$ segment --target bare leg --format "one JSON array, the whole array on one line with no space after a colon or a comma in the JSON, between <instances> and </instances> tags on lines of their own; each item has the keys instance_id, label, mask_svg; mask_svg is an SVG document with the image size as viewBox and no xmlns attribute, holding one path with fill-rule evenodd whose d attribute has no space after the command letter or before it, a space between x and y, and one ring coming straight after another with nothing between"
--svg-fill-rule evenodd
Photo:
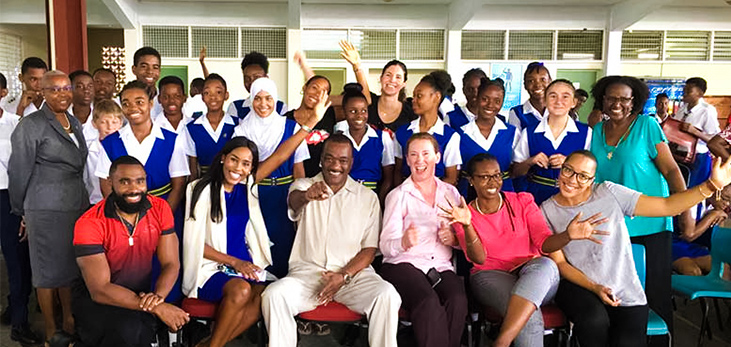
<instances>
[{"instance_id":1,"label":"bare leg","mask_svg":"<svg viewBox=\"0 0 731 347\"><path fill-rule=\"evenodd\" d=\"M500 332L493 345L493 347L508 347L518 335L536 309L535 305L531 302L517 295L512 295L509 300L507 312L503 321Z\"/></svg>"},{"instance_id":2,"label":"bare leg","mask_svg":"<svg viewBox=\"0 0 731 347\"><path fill-rule=\"evenodd\" d=\"M712 263L710 254L705 256L699 257L697 258L693 258L693 260L701 270L704 275L709 273L711 271Z\"/></svg>"},{"instance_id":3,"label":"bare leg","mask_svg":"<svg viewBox=\"0 0 731 347\"><path fill-rule=\"evenodd\" d=\"M236 329L234 329L228 339L230 341L234 339L248 329L258 321L262 315L261 306L261 294L266 287L263 285L253 284L251 287L251 298L244 307L242 319L238 321L239 323Z\"/></svg>"},{"instance_id":4,"label":"bare leg","mask_svg":"<svg viewBox=\"0 0 731 347\"><path fill-rule=\"evenodd\" d=\"M63 318L63 330L69 334L73 335L75 331L75 326L71 308L71 287L58 287L58 293L59 299L61 306Z\"/></svg>"},{"instance_id":5,"label":"bare leg","mask_svg":"<svg viewBox=\"0 0 731 347\"><path fill-rule=\"evenodd\" d=\"M210 341L207 345L214 347L224 346L228 342L243 332L250 324L246 326L244 325L251 320L248 310L250 303L254 297L259 298L260 288L255 295L250 284L244 280L236 278L228 281L223 289L223 299L221 300L217 314L216 321ZM200 345L206 346L205 341ZM258 319L257 315L254 319Z\"/></svg>"},{"instance_id":6,"label":"bare leg","mask_svg":"<svg viewBox=\"0 0 731 347\"><path fill-rule=\"evenodd\" d=\"M698 265L694 260L688 257L683 257L676 260L672 263L673 268L678 272L683 275L694 276L701 276L702 274L701 268Z\"/></svg>"},{"instance_id":7,"label":"bare leg","mask_svg":"<svg viewBox=\"0 0 731 347\"><path fill-rule=\"evenodd\" d=\"M41 310L44 320L46 340L50 339L54 335L56 330L56 326L54 316L54 306L55 288L37 288L37 297Z\"/></svg>"}]
</instances>

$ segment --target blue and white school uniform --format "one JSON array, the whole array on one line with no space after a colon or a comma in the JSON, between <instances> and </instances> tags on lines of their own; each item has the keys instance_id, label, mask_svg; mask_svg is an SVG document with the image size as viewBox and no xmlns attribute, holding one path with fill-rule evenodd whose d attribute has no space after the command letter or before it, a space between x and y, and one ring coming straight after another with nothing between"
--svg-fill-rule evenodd
<instances>
[{"instance_id":1,"label":"blue and white school uniform","mask_svg":"<svg viewBox=\"0 0 731 347\"><path fill-rule=\"evenodd\" d=\"M353 154L353 164L351 167L350 176L355 180L369 188L375 190L382 177L382 168L390 165L394 165L395 161L393 141L388 134L384 134L382 130L377 130L369 126L366 127L367 130L360 143L357 143L350 133L348 124L346 120L338 122L335 126L335 132L342 132L345 136L349 138L354 147Z\"/></svg>"},{"instance_id":2,"label":"blue and white school uniform","mask_svg":"<svg viewBox=\"0 0 731 347\"><path fill-rule=\"evenodd\" d=\"M495 121L487 138L485 138L474 120L463 126L459 129L460 135L460 151L464 168L471 159L476 155L480 153L488 153L496 157L502 173L503 180L502 191L514 191L512 180L509 175L509 168L513 161L513 152L519 142L520 134L514 126L505 123L496 117ZM457 187L461 194L467 198L468 188L469 184L467 180L466 175L462 175Z\"/></svg>"},{"instance_id":3,"label":"blue and white school uniform","mask_svg":"<svg viewBox=\"0 0 731 347\"><path fill-rule=\"evenodd\" d=\"M715 107L700 99L697 105L688 111L688 104L683 103L673 117L678 120L689 123L707 134L713 135L718 134L721 130L719 124L717 111ZM699 139L696 146L696 159L692 166L688 183L688 187L692 187L701 183L710 177L712 162L707 145L703 140Z\"/></svg>"},{"instance_id":4,"label":"blue and white school uniform","mask_svg":"<svg viewBox=\"0 0 731 347\"><path fill-rule=\"evenodd\" d=\"M510 109L508 119L508 123L516 127L520 131L532 125L536 125L545 118L547 117L548 113L547 108L542 115L538 110L536 110L528 99L524 104L516 106Z\"/></svg>"},{"instance_id":5,"label":"blue and white school uniform","mask_svg":"<svg viewBox=\"0 0 731 347\"><path fill-rule=\"evenodd\" d=\"M295 236L295 229L294 224L289 218L287 214L288 207L287 200L289 188L294 179L293 174L294 164L302 162L310 158L307 144L303 141L297 148L292 156L266 178L258 184L260 204L269 237L272 243L271 251L273 262L266 270L281 279L288 273L288 262ZM234 137L243 136L256 143L259 153L259 161L265 161L285 141L291 137L299 129L299 125L294 121L281 116L275 112L264 118L259 117L255 112L250 111L248 115L239 122L234 131Z\"/></svg>"},{"instance_id":6,"label":"blue and white school uniform","mask_svg":"<svg viewBox=\"0 0 731 347\"><path fill-rule=\"evenodd\" d=\"M215 156L234 135L234 129L239 123L238 119L226 114L214 130L207 117L200 113L196 113L186 126L186 154L190 157L196 157L201 170L201 174L205 174L212 163Z\"/></svg>"},{"instance_id":7,"label":"blue and white school uniform","mask_svg":"<svg viewBox=\"0 0 731 347\"><path fill-rule=\"evenodd\" d=\"M442 154L439 162L437 163L435 175L440 178L444 177L446 168L461 165L462 161L460 153L460 135L440 119L437 119L435 124L427 132L436 138ZM400 174L407 178L411 173L405 159L407 156L407 140L415 133L420 132L419 123L420 117L401 127L395 132L394 151L395 157L403 160L402 171Z\"/></svg>"},{"instance_id":8,"label":"blue and white school uniform","mask_svg":"<svg viewBox=\"0 0 731 347\"><path fill-rule=\"evenodd\" d=\"M118 131L107 136L101 143L104 150L99 156L99 161L95 173L98 178L107 179L112 161L124 155L129 155L134 157L144 164L147 177L147 185L148 193L165 199L172 189L171 178L188 176L190 173L184 149L184 143L181 137L171 131L163 129L153 121L150 134L141 142L136 139L129 124L124 126Z\"/></svg>"},{"instance_id":9,"label":"blue and white school uniform","mask_svg":"<svg viewBox=\"0 0 731 347\"><path fill-rule=\"evenodd\" d=\"M178 136L183 137L183 141L185 138L185 129L186 125L191 119L183 115L183 116L177 127L174 127L164 114L164 112L159 112L161 113L153 114L151 119L153 123L157 123L161 128L178 134Z\"/></svg>"},{"instance_id":10,"label":"blue and white school uniform","mask_svg":"<svg viewBox=\"0 0 731 347\"><path fill-rule=\"evenodd\" d=\"M226 113L235 117L241 119L245 118L250 112L252 108L251 103L252 102L251 97L247 98L233 101L229 106ZM282 100L277 100L275 107L276 113L280 115L284 115L288 110L287 106Z\"/></svg>"},{"instance_id":11,"label":"blue and white school uniform","mask_svg":"<svg viewBox=\"0 0 731 347\"><path fill-rule=\"evenodd\" d=\"M449 126L456 130L473 121L478 117L468 109L467 105L461 106L455 104L454 110L448 113L444 120ZM498 114L496 117L504 123L508 120L502 115Z\"/></svg>"},{"instance_id":12,"label":"blue and white school uniform","mask_svg":"<svg viewBox=\"0 0 731 347\"><path fill-rule=\"evenodd\" d=\"M545 117L537 124L522 130L518 144L514 152L513 162L520 163L542 152L548 157L554 154L560 154L567 156L577 150L590 148L592 131L586 124L575 121L568 116L566 125L558 137L554 138L548 123L549 118ZM557 180L560 173L560 168L542 168L533 165L526 176L527 180L526 191L533 195L538 205L558 192Z\"/></svg>"}]
</instances>

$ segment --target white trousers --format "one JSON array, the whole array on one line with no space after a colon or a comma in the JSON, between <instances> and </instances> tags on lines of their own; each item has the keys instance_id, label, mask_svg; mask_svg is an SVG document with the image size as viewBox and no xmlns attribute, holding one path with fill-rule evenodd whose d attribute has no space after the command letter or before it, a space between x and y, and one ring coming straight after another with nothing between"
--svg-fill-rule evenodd
<instances>
[{"instance_id":1,"label":"white trousers","mask_svg":"<svg viewBox=\"0 0 731 347\"><path fill-rule=\"evenodd\" d=\"M279 280L268 286L262 295L262 311L268 330L270 347L293 347L297 345L297 331L296 322L294 318L297 314L314 309L317 305L317 295L323 286L320 282L322 271L301 271L289 273L285 278ZM397 347L398 311L401 304L400 296L393 286L381 278L372 268L368 267L354 276L350 284L344 286L334 295L334 301L343 304L353 311L367 315L369 323L369 330L368 337L370 346Z\"/></svg>"}]
</instances>

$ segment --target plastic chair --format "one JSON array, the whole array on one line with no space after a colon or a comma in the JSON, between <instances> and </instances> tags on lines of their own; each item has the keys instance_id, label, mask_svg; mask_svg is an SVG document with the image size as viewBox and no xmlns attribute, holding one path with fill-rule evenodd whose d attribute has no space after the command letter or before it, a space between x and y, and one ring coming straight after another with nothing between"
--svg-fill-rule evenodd
<instances>
[{"instance_id":1,"label":"plastic chair","mask_svg":"<svg viewBox=\"0 0 731 347\"><path fill-rule=\"evenodd\" d=\"M188 313L191 319L204 322L209 328L214 322L216 313L218 308L218 304L194 298L183 298L181 305L181 309ZM263 321L260 319L257 323L257 331L258 347L264 347L264 329ZM179 333L178 341L184 341L186 336L182 336Z\"/></svg>"},{"instance_id":2,"label":"plastic chair","mask_svg":"<svg viewBox=\"0 0 731 347\"><path fill-rule=\"evenodd\" d=\"M702 319L697 345L702 346L704 338L703 336L704 332L708 333L710 340L712 337L708 321L709 301L705 300L707 298L717 298L726 299L731 298L731 282L722 279L723 269L723 263L731 263L731 229L716 226L713 231L711 255L712 259L712 266L711 270L707 275L703 276L672 275L672 288L675 293L687 297L691 300L701 299Z\"/></svg>"},{"instance_id":3,"label":"plastic chair","mask_svg":"<svg viewBox=\"0 0 731 347\"><path fill-rule=\"evenodd\" d=\"M541 306L541 311L544 322L544 327L547 333L555 333L558 339L557 344L559 346L567 346L570 344L571 336L571 326L562 311L554 303L550 303ZM481 314L483 320L487 324L497 327L502 323L503 316L489 307L483 307ZM480 332L476 330L475 346L480 345Z\"/></svg>"},{"instance_id":4,"label":"plastic chair","mask_svg":"<svg viewBox=\"0 0 731 347\"><path fill-rule=\"evenodd\" d=\"M648 315L647 336L655 336L668 335L669 342L669 346L672 346L672 336L671 336L667 325L665 321L651 309L648 308ZM636 270L637 273L643 288L645 288L646 264L645 246L637 244L632 244L632 248L633 258Z\"/></svg>"}]
</instances>

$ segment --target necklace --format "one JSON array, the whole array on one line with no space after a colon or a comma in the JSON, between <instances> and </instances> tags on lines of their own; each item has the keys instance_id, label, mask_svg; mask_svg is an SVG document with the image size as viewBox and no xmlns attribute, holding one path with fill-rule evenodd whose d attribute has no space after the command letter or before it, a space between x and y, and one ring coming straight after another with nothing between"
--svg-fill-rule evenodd
<instances>
[{"instance_id":1,"label":"necklace","mask_svg":"<svg viewBox=\"0 0 731 347\"><path fill-rule=\"evenodd\" d=\"M487 214L481 211L479 204L479 199L475 199L475 206L477 210L480 214L484 215ZM497 209L494 213L498 211L502 208L503 202L502 194L499 194L499 204Z\"/></svg>"},{"instance_id":2,"label":"necklace","mask_svg":"<svg viewBox=\"0 0 731 347\"><path fill-rule=\"evenodd\" d=\"M135 221L131 232L128 236L128 243L130 247L134 245L134 241L133 237L136 231L136 226L138 225L140 212L138 212L135 217ZM117 210L117 215L120 220L125 224L125 226L129 225L129 221L128 223L120 214Z\"/></svg>"},{"instance_id":3,"label":"necklace","mask_svg":"<svg viewBox=\"0 0 731 347\"><path fill-rule=\"evenodd\" d=\"M68 125L67 126L63 126L62 124L62 128L67 132L71 129L71 126L70 121L67 115L64 115L66 119Z\"/></svg>"},{"instance_id":4,"label":"necklace","mask_svg":"<svg viewBox=\"0 0 731 347\"><path fill-rule=\"evenodd\" d=\"M630 131L634 125L637 120L637 118L636 117L625 132L620 138L617 143L612 150L608 151L607 156L607 160L612 160L613 156L613 154L618 148L623 141L627 138ZM605 126L606 128L606 124L605 122ZM606 135L606 130L605 133ZM605 143L606 145L606 140Z\"/></svg>"}]
</instances>

